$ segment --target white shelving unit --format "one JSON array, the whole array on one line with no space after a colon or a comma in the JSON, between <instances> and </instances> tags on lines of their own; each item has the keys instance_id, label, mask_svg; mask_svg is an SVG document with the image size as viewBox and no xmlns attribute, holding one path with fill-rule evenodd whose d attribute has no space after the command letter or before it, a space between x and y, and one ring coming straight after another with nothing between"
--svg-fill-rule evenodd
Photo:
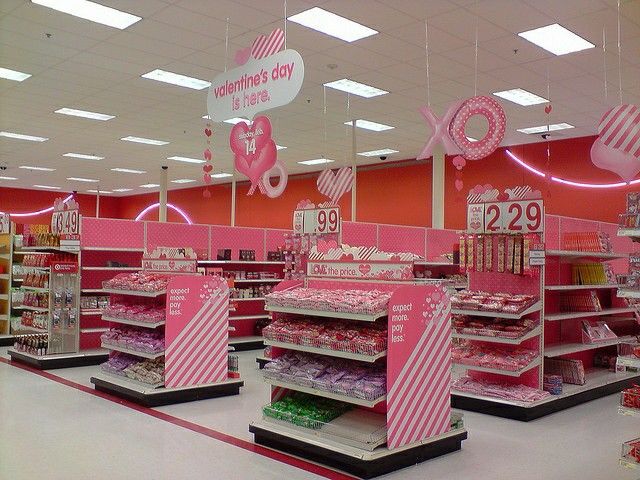
<instances>
[{"instance_id":1,"label":"white shelving unit","mask_svg":"<svg viewBox=\"0 0 640 480\"><path fill-rule=\"evenodd\" d=\"M455 332L452 333L452 337L460 339L480 341L503 344L518 345L527 340L536 337L541 334L541 328L539 325L521 337L514 338L510 338L494 336L463 334Z\"/></svg>"},{"instance_id":2,"label":"white shelving unit","mask_svg":"<svg viewBox=\"0 0 640 480\"><path fill-rule=\"evenodd\" d=\"M356 405L372 408L386 399L386 395L380 397L372 401L349 396L327 391L304 386L297 384L274 379L265 378L265 382L271 385L311 394L322 397L342 401Z\"/></svg>"},{"instance_id":3,"label":"white shelving unit","mask_svg":"<svg viewBox=\"0 0 640 480\"><path fill-rule=\"evenodd\" d=\"M102 320L107 322L114 323L123 324L141 327L145 328L154 329L160 326L165 325L165 321L157 322L153 322L139 321L128 319L114 317L102 315Z\"/></svg>"},{"instance_id":4,"label":"white shelving unit","mask_svg":"<svg viewBox=\"0 0 640 480\"><path fill-rule=\"evenodd\" d=\"M155 298L166 294L166 291L157 291L153 292L139 291L130 290L108 289L99 289L100 293L121 295L134 296L140 297ZM86 291L86 289L82 291Z\"/></svg>"},{"instance_id":5,"label":"white shelving unit","mask_svg":"<svg viewBox=\"0 0 640 480\"><path fill-rule=\"evenodd\" d=\"M520 319L530 314L540 311L542 308L542 302L539 301L534 304L523 311L517 314L512 314L501 312L477 310L452 309L452 313L461 315L474 316L497 318L512 319Z\"/></svg>"},{"instance_id":6,"label":"white shelving unit","mask_svg":"<svg viewBox=\"0 0 640 480\"><path fill-rule=\"evenodd\" d=\"M595 284L591 285L545 285L545 290L554 291L564 291L585 290L614 289L618 289L622 286L618 284Z\"/></svg>"},{"instance_id":7,"label":"white shelving unit","mask_svg":"<svg viewBox=\"0 0 640 480\"><path fill-rule=\"evenodd\" d=\"M156 359L161 357L165 355L164 351L153 353L146 352L127 348L103 342L102 343L102 347L108 350L117 351L144 358L149 359Z\"/></svg>"},{"instance_id":8,"label":"white shelving unit","mask_svg":"<svg viewBox=\"0 0 640 480\"><path fill-rule=\"evenodd\" d=\"M632 313L637 311L634 307L621 307L619 308L607 308L600 311L592 312L577 312L555 313L545 315L545 320L550 321L558 321L563 320L584 318L623 314L624 313Z\"/></svg>"},{"instance_id":9,"label":"white shelving unit","mask_svg":"<svg viewBox=\"0 0 640 480\"><path fill-rule=\"evenodd\" d=\"M379 353L375 355L369 355L342 351L295 344L265 339L264 341L265 345L273 346L292 350L320 354L335 357L372 363L386 356L387 352L385 351Z\"/></svg>"},{"instance_id":10,"label":"white shelving unit","mask_svg":"<svg viewBox=\"0 0 640 480\"><path fill-rule=\"evenodd\" d=\"M524 373L538 366L540 366L541 362L541 357L539 356L534 359L527 365L517 370L508 370L496 368L485 367L472 365L464 363L459 363L453 362L453 365L469 370L489 373L493 373L513 377L520 377Z\"/></svg>"}]
</instances>

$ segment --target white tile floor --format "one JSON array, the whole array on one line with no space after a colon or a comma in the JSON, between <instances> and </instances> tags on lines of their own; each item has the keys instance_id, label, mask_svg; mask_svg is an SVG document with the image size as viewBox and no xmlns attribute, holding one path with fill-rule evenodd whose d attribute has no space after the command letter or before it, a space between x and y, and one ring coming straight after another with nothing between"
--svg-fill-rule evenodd
<instances>
[{"instance_id":1,"label":"white tile floor","mask_svg":"<svg viewBox=\"0 0 640 480\"><path fill-rule=\"evenodd\" d=\"M136 411L0 362L0 480L43 479L68 480L83 479L226 479L317 479L321 477ZM461 451L382 477L386 479L472 480L636 480L640 473L626 470L616 465L621 442L640 436L640 419L617 415L617 396L610 396L528 423L524 423L473 413L465 413L465 422L470 434ZM237 396L163 407L157 409L172 415L251 442L247 424L258 417L259 407L268 401L268 388L257 376L256 352L241 352L241 370L246 385ZM53 374L90 387L89 378L98 366L49 371ZM0 349L0 355L6 356L6 349Z\"/></svg>"}]
</instances>

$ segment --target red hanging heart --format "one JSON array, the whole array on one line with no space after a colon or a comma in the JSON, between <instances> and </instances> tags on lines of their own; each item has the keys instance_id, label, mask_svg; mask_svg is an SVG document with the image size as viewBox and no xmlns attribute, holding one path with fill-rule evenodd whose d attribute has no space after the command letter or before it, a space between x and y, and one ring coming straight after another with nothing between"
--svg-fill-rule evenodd
<instances>
[{"instance_id":1,"label":"red hanging heart","mask_svg":"<svg viewBox=\"0 0 640 480\"><path fill-rule=\"evenodd\" d=\"M203 197L206 198L211 198L211 192L207 189L206 188L203 192Z\"/></svg>"},{"instance_id":2,"label":"red hanging heart","mask_svg":"<svg viewBox=\"0 0 640 480\"><path fill-rule=\"evenodd\" d=\"M206 128L205 127L204 132L207 137L210 137L212 134L212 130L210 128Z\"/></svg>"},{"instance_id":3,"label":"red hanging heart","mask_svg":"<svg viewBox=\"0 0 640 480\"><path fill-rule=\"evenodd\" d=\"M209 148L205 149L203 154L205 159L208 161L211 161L212 157L212 153L211 152Z\"/></svg>"},{"instance_id":4,"label":"red hanging heart","mask_svg":"<svg viewBox=\"0 0 640 480\"><path fill-rule=\"evenodd\" d=\"M208 184L211 183L211 175L207 173L206 172L203 176L204 183Z\"/></svg>"},{"instance_id":5,"label":"red hanging heart","mask_svg":"<svg viewBox=\"0 0 640 480\"><path fill-rule=\"evenodd\" d=\"M209 164L205 164L204 166L203 164L203 172L207 173L207 174L211 172L213 169L213 165Z\"/></svg>"},{"instance_id":6,"label":"red hanging heart","mask_svg":"<svg viewBox=\"0 0 640 480\"><path fill-rule=\"evenodd\" d=\"M551 113L552 109L552 105L550 103L549 105L545 106L544 110L546 114L547 114Z\"/></svg>"}]
</instances>

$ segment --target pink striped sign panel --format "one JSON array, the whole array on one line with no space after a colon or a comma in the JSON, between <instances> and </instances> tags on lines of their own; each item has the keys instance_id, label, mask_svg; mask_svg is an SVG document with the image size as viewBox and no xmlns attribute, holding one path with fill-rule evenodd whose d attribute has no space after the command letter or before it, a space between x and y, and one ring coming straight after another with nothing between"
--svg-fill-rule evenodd
<instances>
[{"instance_id":1,"label":"pink striped sign panel","mask_svg":"<svg viewBox=\"0 0 640 480\"><path fill-rule=\"evenodd\" d=\"M450 430L451 337L450 314L450 299L446 286L401 286L393 294L389 303L387 378L387 412L388 448L393 449L445 433Z\"/></svg>"},{"instance_id":2,"label":"pink striped sign panel","mask_svg":"<svg viewBox=\"0 0 640 480\"><path fill-rule=\"evenodd\" d=\"M284 44L285 35L283 29L277 28L272 31L269 35L259 35L254 41L251 48L251 56L255 59L259 59L267 57L276 53L281 49Z\"/></svg>"},{"instance_id":3,"label":"pink striped sign panel","mask_svg":"<svg viewBox=\"0 0 640 480\"><path fill-rule=\"evenodd\" d=\"M601 121L598 128L599 137L605 145L621 150L634 156L640 159L640 109L637 105L623 104L615 107L606 112Z\"/></svg>"},{"instance_id":4,"label":"pink striped sign panel","mask_svg":"<svg viewBox=\"0 0 640 480\"><path fill-rule=\"evenodd\" d=\"M170 278L167 290L167 310L165 330L165 386L171 388L210 384L225 381L228 377L228 327L229 293L227 283L221 277L207 276L186 275Z\"/></svg>"}]
</instances>

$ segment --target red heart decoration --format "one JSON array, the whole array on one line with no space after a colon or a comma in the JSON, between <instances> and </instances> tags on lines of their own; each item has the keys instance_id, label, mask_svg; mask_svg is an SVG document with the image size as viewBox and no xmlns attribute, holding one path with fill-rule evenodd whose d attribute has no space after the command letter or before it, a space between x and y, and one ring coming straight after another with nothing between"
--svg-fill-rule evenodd
<instances>
[{"instance_id":1,"label":"red heart decoration","mask_svg":"<svg viewBox=\"0 0 640 480\"><path fill-rule=\"evenodd\" d=\"M212 157L212 155L211 151L207 148L204 152L204 157L207 161L211 161Z\"/></svg>"},{"instance_id":2,"label":"red heart decoration","mask_svg":"<svg viewBox=\"0 0 640 480\"><path fill-rule=\"evenodd\" d=\"M371 265L369 264L362 264L358 266L359 270L363 275L367 275L371 270Z\"/></svg>"},{"instance_id":3,"label":"red heart decoration","mask_svg":"<svg viewBox=\"0 0 640 480\"><path fill-rule=\"evenodd\" d=\"M206 188L203 192L203 197L206 198L211 198L211 192L207 189Z\"/></svg>"},{"instance_id":4,"label":"red heart decoration","mask_svg":"<svg viewBox=\"0 0 640 480\"><path fill-rule=\"evenodd\" d=\"M545 106L544 110L546 114L548 114L552 111L552 107L549 103L549 105Z\"/></svg>"},{"instance_id":5,"label":"red heart decoration","mask_svg":"<svg viewBox=\"0 0 640 480\"><path fill-rule=\"evenodd\" d=\"M206 173L210 173L213 169L213 166L210 164L205 164L203 167L203 171Z\"/></svg>"},{"instance_id":6,"label":"red heart decoration","mask_svg":"<svg viewBox=\"0 0 640 480\"><path fill-rule=\"evenodd\" d=\"M203 176L203 179L206 184L207 184L211 183L211 175L207 173L206 172Z\"/></svg>"},{"instance_id":7,"label":"red heart decoration","mask_svg":"<svg viewBox=\"0 0 640 480\"><path fill-rule=\"evenodd\" d=\"M204 132L207 137L210 137L212 134L212 130L210 128L206 128L205 127Z\"/></svg>"},{"instance_id":8,"label":"red heart decoration","mask_svg":"<svg viewBox=\"0 0 640 480\"><path fill-rule=\"evenodd\" d=\"M255 118L251 126L244 122L240 122L233 126L231 131L229 140L231 149L235 155L244 157L248 164L250 166L259 155L262 149L271 139L272 128L269 118L265 116L260 116ZM247 155L249 145L252 147Z\"/></svg>"},{"instance_id":9,"label":"red heart decoration","mask_svg":"<svg viewBox=\"0 0 640 480\"><path fill-rule=\"evenodd\" d=\"M277 151L275 142L272 139L263 147L256 156L251 155L249 156L255 158L253 161L245 155L236 155L234 164L237 170L248 177L251 181L252 185L258 185L258 183L263 174L271 169L275 165L277 158Z\"/></svg>"},{"instance_id":10,"label":"red heart decoration","mask_svg":"<svg viewBox=\"0 0 640 480\"><path fill-rule=\"evenodd\" d=\"M505 192L503 192L499 194L498 193L497 200L503 202L509 200L509 195Z\"/></svg>"}]
</instances>

